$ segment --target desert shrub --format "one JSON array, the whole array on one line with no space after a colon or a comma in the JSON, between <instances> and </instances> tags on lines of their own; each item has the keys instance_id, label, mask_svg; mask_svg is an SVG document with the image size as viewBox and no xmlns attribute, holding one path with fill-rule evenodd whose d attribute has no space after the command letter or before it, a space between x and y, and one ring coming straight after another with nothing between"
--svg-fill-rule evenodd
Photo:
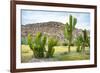
<instances>
[{"instance_id":1,"label":"desert shrub","mask_svg":"<svg viewBox=\"0 0 100 73\"><path fill-rule=\"evenodd\" d=\"M68 45L65 41L64 43L63 41L62 46L67 46Z\"/></svg>"},{"instance_id":2,"label":"desert shrub","mask_svg":"<svg viewBox=\"0 0 100 73\"><path fill-rule=\"evenodd\" d=\"M55 46L62 46L62 42L61 41L57 41L57 45Z\"/></svg>"},{"instance_id":3,"label":"desert shrub","mask_svg":"<svg viewBox=\"0 0 100 73\"><path fill-rule=\"evenodd\" d=\"M22 37L21 40L21 44L27 45L28 43L27 38L26 37Z\"/></svg>"},{"instance_id":4,"label":"desert shrub","mask_svg":"<svg viewBox=\"0 0 100 73\"><path fill-rule=\"evenodd\" d=\"M74 43L71 43L70 46L74 46Z\"/></svg>"},{"instance_id":5,"label":"desert shrub","mask_svg":"<svg viewBox=\"0 0 100 73\"><path fill-rule=\"evenodd\" d=\"M76 51L77 52L81 52L81 50L80 46L77 46Z\"/></svg>"},{"instance_id":6,"label":"desert shrub","mask_svg":"<svg viewBox=\"0 0 100 73\"><path fill-rule=\"evenodd\" d=\"M48 58L53 57L55 49L53 47L57 45L57 40L53 38L48 38L48 48L46 54L47 59Z\"/></svg>"}]
</instances>

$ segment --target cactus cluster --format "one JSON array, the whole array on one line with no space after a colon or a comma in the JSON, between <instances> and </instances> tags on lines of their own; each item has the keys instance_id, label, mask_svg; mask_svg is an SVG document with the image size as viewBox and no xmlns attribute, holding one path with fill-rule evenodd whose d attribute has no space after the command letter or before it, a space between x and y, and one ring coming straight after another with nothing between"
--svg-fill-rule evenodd
<instances>
[{"instance_id":1,"label":"cactus cluster","mask_svg":"<svg viewBox=\"0 0 100 73\"><path fill-rule=\"evenodd\" d=\"M81 46L83 42L83 38L82 35L79 35L76 39L75 44L76 42L77 49L76 47L76 52L81 52L82 49Z\"/></svg>"},{"instance_id":2,"label":"cactus cluster","mask_svg":"<svg viewBox=\"0 0 100 73\"><path fill-rule=\"evenodd\" d=\"M77 49L76 51L79 52L83 51L81 52L85 53L85 47L88 46L90 47L90 39L87 34L87 30L85 28L83 31L83 34L81 34L77 37L76 41Z\"/></svg>"},{"instance_id":3,"label":"cactus cluster","mask_svg":"<svg viewBox=\"0 0 100 73\"><path fill-rule=\"evenodd\" d=\"M46 35L41 34L43 33L38 32L35 37L33 41L33 39L31 35L29 33L28 35L28 39L27 37L28 41L28 44L33 51L35 59L36 58L43 58L48 57L46 58L53 57L54 53L54 48L53 48L57 43L57 41L52 38L53 39L48 39L48 42L47 39ZM45 48L45 46L48 46L48 48Z\"/></svg>"}]
</instances>

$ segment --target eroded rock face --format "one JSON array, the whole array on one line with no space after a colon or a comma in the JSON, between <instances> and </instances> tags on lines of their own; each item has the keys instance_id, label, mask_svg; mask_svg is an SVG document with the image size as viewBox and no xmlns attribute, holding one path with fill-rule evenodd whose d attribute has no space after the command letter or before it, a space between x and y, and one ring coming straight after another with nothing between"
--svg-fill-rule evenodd
<instances>
[{"instance_id":1,"label":"eroded rock face","mask_svg":"<svg viewBox=\"0 0 100 73\"><path fill-rule=\"evenodd\" d=\"M28 33L30 33L34 36L33 37L35 36L37 32L42 32L42 34L45 34L49 37L54 37L58 39L60 41L64 41L64 37L63 33L64 29L63 31L64 27L64 24L60 22L57 22L52 21L48 22L38 23L30 24L22 25L21 28L21 36L23 37L27 37ZM82 30L80 29L75 29L73 32L73 38L76 38L81 32L82 34Z\"/></svg>"},{"instance_id":2,"label":"eroded rock face","mask_svg":"<svg viewBox=\"0 0 100 73\"><path fill-rule=\"evenodd\" d=\"M25 37L29 34L27 33L31 33L34 37L35 36L37 32L43 32L41 33L45 34L50 37L54 37L60 40L63 39L64 39L63 31L64 27L64 24L59 22L46 22L42 23L38 23L32 24L23 25L21 26L21 30L22 34L21 32L22 37Z\"/></svg>"}]
</instances>

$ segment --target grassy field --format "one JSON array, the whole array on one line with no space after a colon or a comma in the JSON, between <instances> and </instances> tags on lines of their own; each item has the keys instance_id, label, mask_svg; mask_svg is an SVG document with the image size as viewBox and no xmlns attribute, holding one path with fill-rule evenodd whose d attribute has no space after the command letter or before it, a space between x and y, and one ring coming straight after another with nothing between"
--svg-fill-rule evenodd
<instances>
[{"instance_id":1,"label":"grassy field","mask_svg":"<svg viewBox=\"0 0 100 73\"><path fill-rule=\"evenodd\" d=\"M86 54L84 55L81 53L77 53L76 50L76 46L71 47L71 53L68 53L68 47L66 46L57 46L53 47L55 48L54 58L58 60L59 61L63 61L76 60L85 60L89 59L89 55L90 57L89 52L88 46L86 49ZM22 62L26 62L30 60L34 57L33 55L33 51L30 49L28 45L22 45L21 48L21 58Z\"/></svg>"}]
</instances>

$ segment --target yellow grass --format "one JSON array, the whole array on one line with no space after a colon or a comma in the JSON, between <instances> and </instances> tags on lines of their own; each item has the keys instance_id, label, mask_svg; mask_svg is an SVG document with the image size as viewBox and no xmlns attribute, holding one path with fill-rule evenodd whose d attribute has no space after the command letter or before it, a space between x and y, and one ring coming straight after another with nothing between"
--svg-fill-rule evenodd
<instances>
[{"instance_id":1,"label":"yellow grass","mask_svg":"<svg viewBox=\"0 0 100 73\"><path fill-rule=\"evenodd\" d=\"M55 48L55 53L59 53L68 52L68 46L57 46L53 47ZM71 52L75 52L77 47L75 46L71 46L70 48ZM88 50L88 47L86 47L86 50Z\"/></svg>"},{"instance_id":2,"label":"yellow grass","mask_svg":"<svg viewBox=\"0 0 100 73\"><path fill-rule=\"evenodd\" d=\"M55 54L59 53L68 52L68 46L57 46L53 47L55 48ZM71 46L71 51L76 51L76 46L72 47Z\"/></svg>"},{"instance_id":3,"label":"yellow grass","mask_svg":"<svg viewBox=\"0 0 100 73\"><path fill-rule=\"evenodd\" d=\"M55 54L59 53L68 52L68 46L56 46L54 47L55 51ZM33 53L29 46L27 45L22 45L21 48L22 46L21 50L22 49L21 51L23 55L23 53L27 54L31 54L32 56ZM71 51L76 51L76 46L72 47L71 46Z\"/></svg>"},{"instance_id":4,"label":"yellow grass","mask_svg":"<svg viewBox=\"0 0 100 73\"><path fill-rule=\"evenodd\" d=\"M28 45L21 45L21 54L22 62L26 62L32 58L33 54L33 52Z\"/></svg>"},{"instance_id":5,"label":"yellow grass","mask_svg":"<svg viewBox=\"0 0 100 73\"><path fill-rule=\"evenodd\" d=\"M21 57L22 59L21 60L22 60L22 62L26 62L29 61L30 59L32 59L33 56L33 52L28 45L21 45ZM73 58L73 55L74 57L79 57L79 59L81 59L81 54L76 53L76 46L71 46L70 48L72 49L70 49L72 53L70 55L67 55L65 54L65 55L61 56L61 58L62 60L67 60L67 59L70 60L71 57L71 60L75 59L75 58ZM56 46L54 48L55 50L54 55L59 58L61 53L67 53L68 52L68 46ZM87 54L85 58L82 58L82 59L89 58L89 56ZM86 48L87 51L88 47ZM75 56L75 55L77 55ZM80 55L80 56L79 55Z\"/></svg>"}]
</instances>

